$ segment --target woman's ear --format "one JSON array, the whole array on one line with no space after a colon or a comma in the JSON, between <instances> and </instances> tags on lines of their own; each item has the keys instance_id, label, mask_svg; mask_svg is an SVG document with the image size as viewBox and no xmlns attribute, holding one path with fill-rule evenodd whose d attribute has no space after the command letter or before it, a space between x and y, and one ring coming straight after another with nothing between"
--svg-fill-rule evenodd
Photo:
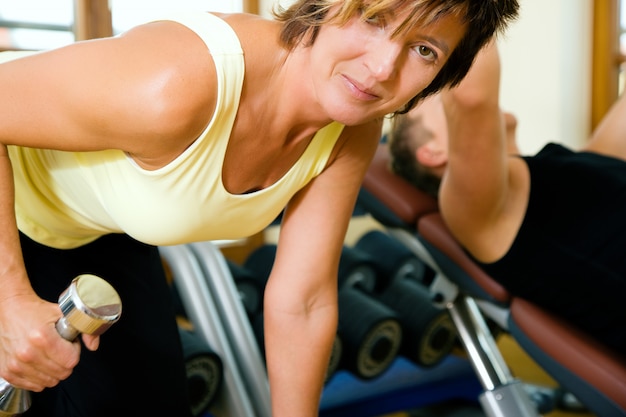
<instances>
[{"instance_id":1,"label":"woman's ear","mask_svg":"<svg viewBox=\"0 0 626 417\"><path fill-rule=\"evenodd\" d=\"M422 165L433 168L441 166L447 164L447 154L446 150L439 146L438 147L435 140L430 140L422 145L418 147L415 151L415 155L418 162Z\"/></svg>"}]
</instances>

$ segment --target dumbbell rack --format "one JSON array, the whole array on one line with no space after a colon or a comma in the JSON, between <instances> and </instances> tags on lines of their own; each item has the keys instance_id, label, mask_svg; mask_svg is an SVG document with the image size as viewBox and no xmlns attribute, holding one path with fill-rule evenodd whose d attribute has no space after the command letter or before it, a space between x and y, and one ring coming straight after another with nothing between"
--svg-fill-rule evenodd
<instances>
[{"instance_id":1,"label":"dumbbell rack","mask_svg":"<svg viewBox=\"0 0 626 417\"><path fill-rule=\"evenodd\" d=\"M191 244L159 247L161 254L172 270L176 287L194 328L221 358L224 366L223 388L211 408L211 417L271 417L269 385L263 359L234 281L225 258L215 242L200 242ZM422 369L399 356L386 372L373 380L363 381L344 371L338 371L327 383L322 396L320 411L321 417L360 416L375 415L423 406L453 398L463 398L471 401L476 399L481 388L468 361L451 356L432 369Z\"/></svg>"},{"instance_id":2,"label":"dumbbell rack","mask_svg":"<svg viewBox=\"0 0 626 417\"><path fill-rule=\"evenodd\" d=\"M232 279L224 258L217 246L210 241L197 244L165 246L159 248L161 255L167 262L172 270L175 284L194 329L204 338L221 358L224 366L222 390L213 407L212 413L217 417L271 417L269 398L269 386L259 351L249 325L241 319L247 320ZM202 252L201 262L197 252Z\"/></svg>"}]
</instances>

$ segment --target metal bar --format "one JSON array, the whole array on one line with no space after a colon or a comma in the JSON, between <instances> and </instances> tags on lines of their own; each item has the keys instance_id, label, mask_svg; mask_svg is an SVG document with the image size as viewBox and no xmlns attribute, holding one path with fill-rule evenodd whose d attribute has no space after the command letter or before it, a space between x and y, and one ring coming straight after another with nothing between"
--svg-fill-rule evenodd
<instances>
[{"instance_id":1,"label":"metal bar","mask_svg":"<svg viewBox=\"0 0 626 417\"><path fill-rule=\"evenodd\" d=\"M490 390L515 381L505 361L501 355L493 338L474 300L464 295L459 295L458 299L448 305L448 309L455 324L460 338L482 384L485 389Z\"/></svg>"},{"instance_id":2,"label":"metal bar","mask_svg":"<svg viewBox=\"0 0 626 417\"><path fill-rule=\"evenodd\" d=\"M58 31L69 32L73 32L74 29L72 25L64 25L48 23L28 22L24 21L20 21L6 20L0 19L0 27L3 27L11 29L24 29L41 30Z\"/></svg>"},{"instance_id":3,"label":"metal bar","mask_svg":"<svg viewBox=\"0 0 626 417\"><path fill-rule=\"evenodd\" d=\"M219 312L232 349L250 396L255 408L257 417L271 417L271 404L268 378L263 358L261 354L232 276L223 255L212 241L192 243L188 245L196 256L199 264L205 275L206 284L215 296L216 307Z\"/></svg>"},{"instance_id":4,"label":"metal bar","mask_svg":"<svg viewBox=\"0 0 626 417\"><path fill-rule=\"evenodd\" d=\"M228 338L216 308L214 296L207 284L200 266L190 248L185 245L159 247L160 254L168 263L174 276L174 283L179 292L185 308L194 328L219 355L224 363L224 385L218 403L213 406L218 410L211 410L217 417L255 417L254 409L251 398L248 396L245 384L232 349L228 342Z\"/></svg>"}]
</instances>

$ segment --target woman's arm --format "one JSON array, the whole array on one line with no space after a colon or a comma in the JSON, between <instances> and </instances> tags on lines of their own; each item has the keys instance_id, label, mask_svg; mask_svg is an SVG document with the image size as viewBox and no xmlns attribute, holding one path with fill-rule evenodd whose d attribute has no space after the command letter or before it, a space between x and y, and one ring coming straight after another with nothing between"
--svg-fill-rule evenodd
<instances>
[{"instance_id":1,"label":"woman's arm","mask_svg":"<svg viewBox=\"0 0 626 417\"><path fill-rule=\"evenodd\" d=\"M208 123L215 104L215 72L211 57L201 39L187 28L175 22L155 22L133 28L121 36L80 42L58 49L42 52L0 64L0 89L4 97L0 104L0 143L42 148L75 151L118 149L128 152L138 159L154 163L175 157L193 141Z\"/></svg>"},{"instance_id":2,"label":"woman's arm","mask_svg":"<svg viewBox=\"0 0 626 417\"><path fill-rule=\"evenodd\" d=\"M55 385L70 374L72 369L78 362L80 346L66 341L57 334L54 324L61 315L57 304L45 302L34 293L29 282L22 257L14 209L13 171L6 146L11 145L78 151L116 148L129 152L144 167L158 167L172 159L186 148L209 120L214 100L212 93L212 63L205 46L199 38L183 26L170 22L160 22L133 29L121 37L82 42L52 51L33 54L0 64L0 90L3 98L0 102L0 229L0 375L15 386L37 391ZM90 350L97 347L98 337L82 336ZM189 52L196 48L192 61L183 61L181 51Z\"/></svg>"},{"instance_id":3,"label":"woman's arm","mask_svg":"<svg viewBox=\"0 0 626 417\"><path fill-rule=\"evenodd\" d=\"M0 255L0 357L0 376L13 385L33 391L40 391L44 388L56 385L61 380L67 378L79 359L80 345L67 342L59 336L55 328L55 323L62 316L57 304L47 302L36 296L29 283L24 264L15 220L13 179L10 161L7 154L6 146L0 146L0 223Z\"/></svg>"},{"instance_id":4,"label":"woman's arm","mask_svg":"<svg viewBox=\"0 0 626 417\"><path fill-rule=\"evenodd\" d=\"M319 401L334 339L336 335L338 314L337 305L337 271L342 246L363 176L374 153L380 137L380 125L370 125L357 129L345 128L332 163L290 202L282 221L275 264L268 282L264 302L264 310L267 360L274 417L317 416L319 412Z\"/></svg>"}]
</instances>

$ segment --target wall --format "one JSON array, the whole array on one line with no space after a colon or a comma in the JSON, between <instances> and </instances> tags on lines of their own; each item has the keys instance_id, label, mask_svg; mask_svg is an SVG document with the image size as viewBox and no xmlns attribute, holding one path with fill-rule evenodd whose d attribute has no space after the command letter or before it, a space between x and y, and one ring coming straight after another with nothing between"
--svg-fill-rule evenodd
<instances>
[{"instance_id":1,"label":"wall","mask_svg":"<svg viewBox=\"0 0 626 417\"><path fill-rule=\"evenodd\" d=\"M501 98L502 106L516 115L519 121L518 139L522 152L535 152L548 141L555 141L578 147L584 143L589 134L590 124L591 39L592 23L592 0L521 0L520 18L509 29L499 43L503 65Z\"/></svg>"},{"instance_id":2,"label":"wall","mask_svg":"<svg viewBox=\"0 0 626 417\"><path fill-rule=\"evenodd\" d=\"M119 33L141 23L164 16L173 11L186 10L206 10L222 12L242 12L243 8L241 0L135 0L108 0L112 13L114 32Z\"/></svg>"},{"instance_id":3,"label":"wall","mask_svg":"<svg viewBox=\"0 0 626 417\"><path fill-rule=\"evenodd\" d=\"M521 10L520 17L499 41L503 67L501 100L503 108L514 113L518 119L518 142L523 153L534 153L549 141L561 142L576 147L584 143L589 134L590 119L589 115L591 67L590 63L591 49L592 0L520 0ZM260 0L260 14L267 16L275 0ZM280 0L283 5L289 5L293 0Z\"/></svg>"}]
</instances>

